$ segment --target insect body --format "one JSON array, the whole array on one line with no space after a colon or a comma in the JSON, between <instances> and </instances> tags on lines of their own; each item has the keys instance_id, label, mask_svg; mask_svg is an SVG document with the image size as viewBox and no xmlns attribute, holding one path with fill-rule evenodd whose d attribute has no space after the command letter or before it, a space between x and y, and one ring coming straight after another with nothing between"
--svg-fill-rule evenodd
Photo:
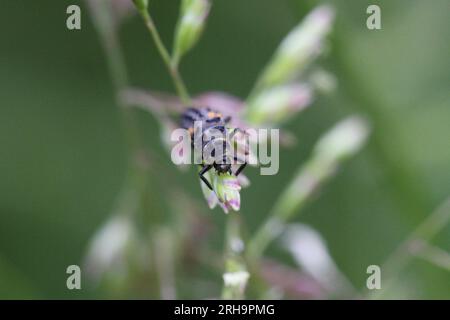
<instances>
[{"instance_id":1,"label":"insect body","mask_svg":"<svg viewBox=\"0 0 450 320\"><path fill-rule=\"evenodd\" d=\"M199 173L200 179L212 190L212 186L204 176L205 173L214 168L218 174L228 173L233 174L231 166L238 158L230 153L230 138L240 129L232 129L232 133L226 126L232 118L224 116L220 113L207 108L195 109L197 108L188 108L183 114L181 118L181 126L189 131L191 136L192 148L201 148L203 156L203 151L211 150L212 159L205 159L202 157L202 167ZM245 161L236 171L234 175L238 176L240 172L244 169L247 163ZM220 145L223 152L221 154L215 151ZM221 133L220 136L215 135L214 133Z\"/></svg>"}]
</instances>

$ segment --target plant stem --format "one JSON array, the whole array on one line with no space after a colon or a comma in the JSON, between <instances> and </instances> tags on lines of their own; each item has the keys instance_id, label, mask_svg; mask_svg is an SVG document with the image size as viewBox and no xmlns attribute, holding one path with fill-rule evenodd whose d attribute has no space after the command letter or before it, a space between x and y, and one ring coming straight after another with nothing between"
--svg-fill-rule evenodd
<instances>
[{"instance_id":1,"label":"plant stem","mask_svg":"<svg viewBox=\"0 0 450 320\"><path fill-rule=\"evenodd\" d=\"M178 70L177 62L171 63L171 58L169 53L162 41L158 31L155 25L151 16L147 10L138 10L144 21L147 28L151 35L159 53L162 59L168 70L168 72L171 77L178 95L183 103L187 104L191 104L191 99L183 80Z\"/></svg>"},{"instance_id":2,"label":"plant stem","mask_svg":"<svg viewBox=\"0 0 450 320\"><path fill-rule=\"evenodd\" d=\"M369 298L380 298L386 291L386 289L392 285L400 271L404 269L412 259L414 257L411 253L411 249L412 249L417 240L427 243L436 235L450 223L450 197L445 200L445 202L441 205L431 214L413 231L409 235L396 249L388 258L382 266L381 269L388 277L383 286L383 290L369 294Z\"/></svg>"},{"instance_id":3,"label":"plant stem","mask_svg":"<svg viewBox=\"0 0 450 320\"><path fill-rule=\"evenodd\" d=\"M257 262L268 245L272 241L277 237L284 228L285 224L300 210L304 207L305 203L310 199L315 191L326 181L333 176L336 170L341 164L359 151L364 144L370 131L369 126L365 120L359 117L351 116L339 122L324 134L321 137L314 147L311 157L298 171L294 179L283 192L276 202L269 215L267 220L256 233L249 244L248 257L252 264Z\"/></svg>"},{"instance_id":4,"label":"plant stem","mask_svg":"<svg viewBox=\"0 0 450 320\"><path fill-rule=\"evenodd\" d=\"M295 178L283 192L276 202L268 215L268 218L258 230L250 241L248 247L248 258L252 265L256 264L267 247L283 230L287 221L295 214L299 213L314 192L322 183L334 173L337 164L331 162L321 161L320 157L313 156L306 164L302 166Z\"/></svg>"},{"instance_id":5,"label":"plant stem","mask_svg":"<svg viewBox=\"0 0 450 320\"><path fill-rule=\"evenodd\" d=\"M117 198L115 212L119 214L132 215L137 213L140 209L149 215L156 212L143 203L150 197L147 188L149 184L148 170L153 168L148 163L154 158L143 142L139 130L137 120L132 108L128 108L129 102L124 100L122 96L124 91L128 86L128 80L127 69L112 16L112 10L110 1L90 1L93 17L93 21L103 47L109 71L114 87L121 120L126 142L129 150L128 165L125 181ZM170 299L175 298L174 246L174 241L169 230L159 225L156 228L156 242L161 246L165 245L166 249L163 253L163 258L157 261L157 273L160 286L161 298ZM156 169L159 173L161 168ZM152 164L157 165L153 160Z\"/></svg>"},{"instance_id":6,"label":"plant stem","mask_svg":"<svg viewBox=\"0 0 450 320\"><path fill-rule=\"evenodd\" d=\"M227 222L225 246L225 268L223 276L224 284L222 295L222 299L243 299L245 290L249 276L246 264L242 256L242 253L244 249L244 244L241 238L241 224L240 217L235 213L231 213L227 218Z\"/></svg>"},{"instance_id":7,"label":"plant stem","mask_svg":"<svg viewBox=\"0 0 450 320\"><path fill-rule=\"evenodd\" d=\"M427 242L429 241L444 228L447 226L450 221L450 198L449 198L441 205L420 224L402 243L387 260L384 265L388 269L396 270L404 264L400 261L407 262L403 260L404 254L408 252L411 245L418 239Z\"/></svg>"},{"instance_id":8,"label":"plant stem","mask_svg":"<svg viewBox=\"0 0 450 320\"><path fill-rule=\"evenodd\" d=\"M154 257L156 268L156 272L158 273L158 277L160 289L160 298L166 300L172 300L176 299L175 272L175 244L172 230L167 227L160 227L152 238L154 243L154 250L155 255Z\"/></svg>"},{"instance_id":9,"label":"plant stem","mask_svg":"<svg viewBox=\"0 0 450 320\"><path fill-rule=\"evenodd\" d=\"M116 99L121 117L122 126L126 139L129 148L131 153L129 164L129 176L133 176L134 171L138 172L142 170L142 160L144 159L145 149L142 144L134 116L133 111L125 107L119 97L119 93L128 86L128 78L127 71L122 52L113 22L111 8L110 4L104 1L91 2L91 8L94 16L93 21L95 27L97 31L104 50L110 75L113 83L116 95Z\"/></svg>"},{"instance_id":10,"label":"plant stem","mask_svg":"<svg viewBox=\"0 0 450 320\"><path fill-rule=\"evenodd\" d=\"M434 265L450 272L450 254L446 251L438 247L436 247L418 238L413 244L410 250L411 254L428 262Z\"/></svg>"}]
</instances>

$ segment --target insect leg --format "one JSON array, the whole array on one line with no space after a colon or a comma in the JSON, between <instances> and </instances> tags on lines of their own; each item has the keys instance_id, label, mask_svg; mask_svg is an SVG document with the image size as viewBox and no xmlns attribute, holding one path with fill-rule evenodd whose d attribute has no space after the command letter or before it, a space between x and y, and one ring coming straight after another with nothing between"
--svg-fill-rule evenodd
<instances>
[{"instance_id":1,"label":"insect leg","mask_svg":"<svg viewBox=\"0 0 450 320\"><path fill-rule=\"evenodd\" d=\"M203 181L210 190L214 190L213 189L211 185L208 180L204 177L204 174L209 171L212 167L212 165L204 165L200 171L199 174L200 179Z\"/></svg>"},{"instance_id":2,"label":"insect leg","mask_svg":"<svg viewBox=\"0 0 450 320\"><path fill-rule=\"evenodd\" d=\"M237 176L242 172L245 167L246 167L247 163L242 164L237 170L236 169L235 176Z\"/></svg>"}]
</instances>

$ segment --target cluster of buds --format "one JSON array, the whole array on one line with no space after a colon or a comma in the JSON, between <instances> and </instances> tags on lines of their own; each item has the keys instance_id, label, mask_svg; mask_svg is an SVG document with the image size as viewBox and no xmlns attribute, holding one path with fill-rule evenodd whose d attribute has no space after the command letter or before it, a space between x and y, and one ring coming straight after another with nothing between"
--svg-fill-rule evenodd
<instances>
[{"instance_id":1,"label":"cluster of buds","mask_svg":"<svg viewBox=\"0 0 450 320\"><path fill-rule=\"evenodd\" d=\"M240 207L240 193L241 187L237 178L229 174L222 174L220 175L209 172L207 178L213 187L213 190L211 190L203 183L201 183L202 190L210 208L214 208L218 203L227 214L230 209L238 211Z\"/></svg>"},{"instance_id":2,"label":"cluster of buds","mask_svg":"<svg viewBox=\"0 0 450 320\"><path fill-rule=\"evenodd\" d=\"M311 104L314 96L314 89L324 82L316 80L330 79L325 71L320 72L321 77L310 77L309 84L306 78L302 83L298 78L320 53L326 36L330 30L333 21L334 13L329 6L320 6L311 12L299 25L294 28L282 42L256 84L255 88L246 101L240 101L233 97L233 105L239 105L239 108L235 108L232 115L237 125L245 129L253 126L258 127L276 127L282 124L288 119ZM214 192L202 186L203 192L211 208L219 204L227 213L229 209L239 210L241 181L237 178L229 175L221 176L210 174ZM226 99L222 99L218 107L229 104ZM254 153L250 151L249 157L255 157Z\"/></svg>"},{"instance_id":3,"label":"cluster of buds","mask_svg":"<svg viewBox=\"0 0 450 320\"><path fill-rule=\"evenodd\" d=\"M334 11L329 6L320 6L307 15L304 20L291 31L281 43L271 60L256 83L254 90L246 102L247 106L244 116L248 122L255 125L276 126L291 118L296 113L300 112L312 102L317 81L312 81L318 77L308 79L304 76L307 68L323 50L325 38L331 29L334 17ZM321 73L323 79L326 72Z\"/></svg>"},{"instance_id":4,"label":"cluster of buds","mask_svg":"<svg viewBox=\"0 0 450 320\"><path fill-rule=\"evenodd\" d=\"M241 187L246 187L249 183L247 178L242 174L237 177L230 174L220 174L220 175L210 172L208 172L205 177L213 187L212 191L203 183L200 184L205 198L207 200L208 206L212 209L218 205L227 213L231 210L239 211L241 202L240 195Z\"/></svg>"},{"instance_id":5,"label":"cluster of buds","mask_svg":"<svg viewBox=\"0 0 450 320\"><path fill-rule=\"evenodd\" d=\"M330 30L333 21L334 13L329 6L321 6L312 11L299 25L294 28L282 42L257 82L253 91L246 101L239 102L240 108L232 115L243 128L258 127L278 127L294 115L310 105L313 100L316 84L320 82L310 80L310 84L306 79L302 82L297 79L319 54L323 46L324 39ZM218 203L227 213L229 209L239 210L240 197L239 192L241 183L236 177L228 176L209 177L213 180L214 193L202 186L204 194L210 207L214 207ZM319 80L323 79L327 74L323 71ZM254 153L250 151L249 157L255 157ZM310 79L316 80L317 76Z\"/></svg>"},{"instance_id":6,"label":"cluster of buds","mask_svg":"<svg viewBox=\"0 0 450 320\"><path fill-rule=\"evenodd\" d=\"M250 164L265 163L263 154L258 160L254 149L248 149L251 129L264 128L277 128L311 104L317 92L330 92L335 86L334 77L321 69L308 68L323 50L326 37L331 29L334 17L334 10L328 6L318 6L298 25L283 40L259 78L248 98L243 100L222 92L207 92L191 99L178 72L178 66L182 57L194 47L202 34L210 8L210 0L182 0L179 20L176 26L172 54L164 47L148 11L148 0L133 0L136 9L142 15L173 78L179 97L128 89L119 93L124 106L139 106L153 113L160 125L163 143L173 151L173 144L169 137L179 124L170 116L183 113L188 104L198 108L210 108L231 121L225 121L228 130L239 129L233 142L238 154L245 154L245 162ZM322 137L314 148L312 157L295 175L293 181L275 204L273 213L254 238L246 250L250 259L256 260L267 245L283 230L287 221L305 202L323 181L332 176L342 161L359 151L368 136L369 128L365 120L358 117L351 117L340 122ZM111 218L95 235L86 259L87 272L95 279L100 280L111 267L123 275L127 259L142 261L147 249L140 245L141 239L131 216L137 209L135 191L130 189L132 195L125 192L119 203L117 211ZM307 274L323 287L331 291L338 287L351 288L332 260L324 241L316 231L304 225L291 225L282 244ZM234 175L225 170L209 170L203 175L210 187L200 180L201 189L210 209L220 206L226 214L231 210L239 211L241 204L240 189L249 185L249 180L242 174ZM231 224L228 239L230 250L225 266L223 298L228 298L242 297L250 275L241 256L244 249L243 243L239 236L237 224ZM98 18L101 32L119 25L121 19L131 12L130 2L123 0L112 0L108 3L100 0L89 0L93 13L100 18L109 7L112 20ZM164 245L162 252L170 254L158 258L160 273L165 273L167 265L172 265L170 253L173 249L169 230L161 229L154 238L159 250ZM278 130L277 135L258 140L258 149L278 138ZM172 298L174 294L170 285L165 288L165 297ZM230 170L236 174L238 163Z\"/></svg>"}]
</instances>

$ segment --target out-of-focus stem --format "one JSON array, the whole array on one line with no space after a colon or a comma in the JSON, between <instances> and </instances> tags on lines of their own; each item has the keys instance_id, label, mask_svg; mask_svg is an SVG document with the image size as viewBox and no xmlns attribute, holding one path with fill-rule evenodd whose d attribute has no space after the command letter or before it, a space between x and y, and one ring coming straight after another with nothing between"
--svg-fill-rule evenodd
<instances>
[{"instance_id":1,"label":"out-of-focus stem","mask_svg":"<svg viewBox=\"0 0 450 320\"><path fill-rule=\"evenodd\" d=\"M269 217L258 230L250 241L248 247L248 257L251 262L256 262L270 243L281 233L285 225L295 213L297 216L314 191L330 177L335 172L336 163L325 163L313 156L300 170L296 177L284 191L278 199L268 215Z\"/></svg>"},{"instance_id":2,"label":"out-of-focus stem","mask_svg":"<svg viewBox=\"0 0 450 320\"><path fill-rule=\"evenodd\" d=\"M146 26L151 35L159 53L163 61L166 66L171 77L175 87L178 95L184 104L190 104L191 99L181 76L178 69L178 65L176 61L172 63L170 55L168 51L162 41L158 31L155 25L151 16L146 9L138 9L140 14L143 19Z\"/></svg>"},{"instance_id":3,"label":"out-of-focus stem","mask_svg":"<svg viewBox=\"0 0 450 320\"><path fill-rule=\"evenodd\" d=\"M445 270L450 271L450 254L446 251L438 247L436 247L420 239L415 240L410 249L411 254L415 256L431 263Z\"/></svg>"},{"instance_id":4,"label":"out-of-focus stem","mask_svg":"<svg viewBox=\"0 0 450 320\"><path fill-rule=\"evenodd\" d=\"M393 283L396 277L408 264L414 256L411 251L414 247L418 240L425 243L429 242L436 235L450 223L450 197L445 200L445 202L441 205L420 224L396 249L388 258L382 266L381 269L383 273L387 275L381 290L369 294L369 298L380 298Z\"/></svg>"},{"instance_id":5,"label":"out-of-focus stem","mask_svg":"<svg viewBox=\"0 0 450 320\"><path fill-rule=\"evenodd\" d=\"M232 212L227 218L227 222L225 248L225 268L223 276L224 285L222 293L222 299L243 299L249 276L250 276L247 270L246 264L242 256L244 248L244 244L241 238L241 222L237 213Z\"/></svg>"},{"instance_id":6,"label":"out-of-focus stem","mask_svg":"<svg viewBox=\"0 0 450 320\"><path fill-rule=\"evenodd\" d=\"M115 90L116 94L116 99L121 117L122 126L131 155L130 164L130 171L141 171L145 166L142 161L145 160L143 144L141 143L136 121L133 114L133 110L125 107L122 101L119 97L119 93L128 86L128 78L127 71L123 56L122 50L118 40L115 27L113 23L110 3L105 1L90 1L92 12L94 17L93 22L98 34L103 47L108 67ZM131 172L129 175L132 176Z\"/></svg>"},{"instance_id":7,"label":"out-of-focus stem","mask_svg":"<svg viewBox=\"0 0 450 320\"><path fill-rule=\"evenodd\" d=\"M160 228L156 233L154 237L154 244L155 246L153 251L155 254L154 258L155 260L158 276L160 291L160 295L161 299L170 300L176 299L175 276L175 272L174 268L175 264L175 245L171 230L167 228Z\"/></svg>"},{"instance_id":8,"label":"out-of-focus stem","mask_svg":"<svg viewBox=\"0 0 450 320\"><path fill-rule=\"evenodd\" d=\"M249 242L247 256L253 267L259 259L266 248L280 233L284 228L285 224L304 207L305 203L310 199L315 190L333 175L337 168L343 161L359 151L368 136L369 130L368 124L363 119L354 116L341 121L321 137L314 149L312 157L300 168L294 179L283 192L276 202L269 214L267 219Z\"/></svg>"},{"instance_id":9,"label":"out-of-focus stem","mask_svg":"<svg viewBox=\"0 0 450 320\"><path fill-rule=\"evenodd\" d=\"M445 202L424 220L396 249L386 261L382 268L387 273L393 278L411 259L410 249L411 247L417 239L427 242L429 241L444 228L447 226L450 220L450 197Z\"/></svg>"},{"instance_id":10,"label":"out-of-focus stem","mask_svg":"<svg viewBox=\"0 0 450 320\"><path fill-rule=\"evenodd\" d=\"M146 189L148 185L148 179L149 159L151 155L150 151L146 149L140 135L137 122L132 108L128 108L127 101L121 97L121 93L128 87L128 80L127 69L117 34L116 26L113 19L111 1L98 0L89 2L93 15L93 23L99 35L105 54L109 70L116 94L116 100L119 107L123 129L129 151L128 168L126 179L120 193L117 198L116 211L117 214L134 214L141 208L148 213L153 213L145 206L144 200L148 199L148 193ZM158 261L158 274L160 277L160 289L162 298L175 298L174 271L174 243L170 233L165 229L161 229L156 240L161 245L167 246L162 255L162 259Z\"/></svg>"}]
</instances>

